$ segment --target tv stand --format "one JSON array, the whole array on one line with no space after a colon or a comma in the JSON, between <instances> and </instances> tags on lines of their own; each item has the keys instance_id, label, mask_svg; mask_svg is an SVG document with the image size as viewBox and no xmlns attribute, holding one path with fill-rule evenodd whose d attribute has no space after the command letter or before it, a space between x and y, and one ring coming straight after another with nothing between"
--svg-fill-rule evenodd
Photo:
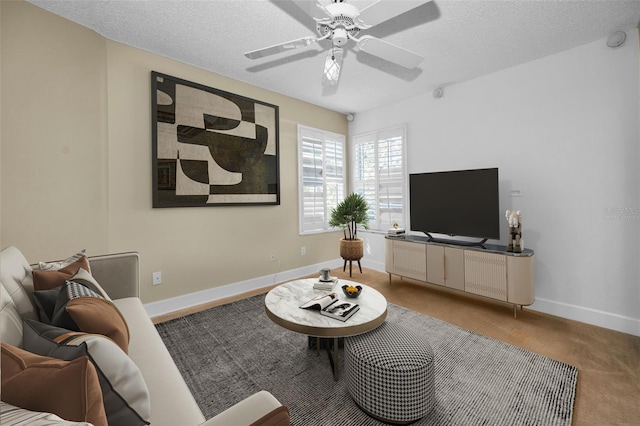
<instances>
[{"instance_id":1,"label":"tv stand","mask_svg":"<svg viewBox=\"0 0 640 426\"><path fill-rule=\"evenodd\" d=\"M385 270L389 273L389 282L392 283L392 275L409 278L513 304L514 318L517 318L517 307L530 306L534 301L534 270L533 266L534 252L528 248L520 252L508 252L506 246L485 244L479 245L467 245L452 241L443 242L427 237L408 235L400 237L386 236Z\"/></svg>"},{"instance_id":2,"label":"tv stand","mask_svg":"<svg viewBox=\"0 0 640 426\"><path fill-rule=\"evenodd\" d=\"M461 246L469 246L467 247L476 246L483 246L489 239L485 238L480 241L474 242L475 241L454 240L434 238L430 233L425 232L427 237L427 241L430 242L445 244L451 244Z\"/></svg>"}]
</instances>

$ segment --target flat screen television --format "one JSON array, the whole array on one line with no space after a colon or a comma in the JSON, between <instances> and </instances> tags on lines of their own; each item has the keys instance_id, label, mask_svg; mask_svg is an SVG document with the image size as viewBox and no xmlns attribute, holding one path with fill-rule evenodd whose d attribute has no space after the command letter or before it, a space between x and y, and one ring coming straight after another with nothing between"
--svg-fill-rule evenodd
<instances>
[{"instance_id":1,"label":"flat screen television","mask_svg":"<svg viewBox=\"0 0 640 426\"><path fill-rule=\"evenodd\" d=\"M443 234L451 236L473 237L483 239L482 243L488 239L500 239L500 223L498 169L494 168L450 171L409 174L410 196L410 218L411 230L424 232L431 239L435 239L431 234Z\"/></svg>"}]
</instances>

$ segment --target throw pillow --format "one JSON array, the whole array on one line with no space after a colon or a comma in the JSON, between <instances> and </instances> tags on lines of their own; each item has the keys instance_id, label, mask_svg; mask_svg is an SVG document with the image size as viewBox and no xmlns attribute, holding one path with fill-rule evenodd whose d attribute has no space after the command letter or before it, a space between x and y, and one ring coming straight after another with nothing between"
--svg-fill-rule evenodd
<instances>
[{"instance_id":1,"label":"throw pillow","mask_svg":"<svg viewBox=\"0 0 640 426\"><path fill-rule=\"evenodd\" d=\"M90 272L82 268L80 268L76 274L67 281L71 281L78 282L100 294L104 299L111 300L107 293L98 282L91 274Z\"/></svg>"},{"instance_id":2,"label":"throw pillow","mask_svg":"<svg viewBox=\"0 0 640 426\"><path fill-rule=\"evenodd\" d=\"M43 271L52 270L58 270L63 268L78 260L82 257L86 257L86 250L82 248L82 250L62 261L54 262L38 262L38 269Z\"/></svg>"},{"instance_id":3,"label":"throw pillow","mask_svg":"<svg viewBox=\"0 0 640 426\"><path fill-rule=\"evenodd\" d=\"M41 321L50 324L53 320L53 315L58 295L61 287L58 287L47 290L37 290L33 292L34 300L38 308L39 317ZM76 274L68 280L79 283L101 295L105 300L111 300L106 292L89 272L82 268L80 268Z\"/></svg>"},{"instance_id":4,"label":"throw pillow","mask_svg":"<svg viewBox=\"0 0 640 426\"><path fill-rule=\"evenodd\" d=\"M23 345L25 349L42 355L68 360L80 357L87 356L96 367L102 390L106 415L110 425L140 425L149 424L150 414L150 399L149 392L141 372L132 360L111 340L101 335L74 332L31 320L24 320L24 330Z\"/></svg>"},{"instance_id":5,"label":"throw pillow","mask_svg":"<svg viewBox=\"0 0 640 426\"><path fill-rule=\"evenodd\" d=\"M103 404L102 394L96 370L87 357L80 357L71 361L66 361L37 355L2 342L1 346L2 392L2 400L10 404L30 410L48 412L53 413L63 418L74 421L85 421L98 426L107 426L107 421Z\"/></svg>"},{"instance_id":6,"label":"throw pillow","mask_svg":"<svg viewBox=\"0 0 640 426\"><path fill-rule=\"evenodd\" d=\"M34 285L34 290L46 290L58 287L64 284L64 282L74 276L80 268L90 271L89 263L87 257L81 257L81 258L59 270L41 271L35 269L32 273Z\"/></svg>"},{"instance_id":7,"label":"throw pillow","mask_svg":"<svg viewBox=\"0 0 640 426\"><path fill-rule=\"evenodd\" d=\"M67 421L54 414L27 410L19 407L14 406L0 400L0 424L7 426L19 426L23 425L36 426L93 426L89 423L83 422Z\"/></svg>"},{"instance_id":8,"label":"throw pillow","mask_svg":"<svg viewBox=\"0 0 640 426\"><path fill-rule=\"evenodd\" d=\"M61 287L52 316L51 324L63 328L90 333L102 334L110 338L127 354L128 346L130 337L128 327L124 318L116 306L109 300L105 299L95 291L79 282L73 281L68 281Z\"/></svg>"},{"instance_id":9,"label":"throw pillow","mask_svg":"<svg viewBox=\"0 0 640 426\"><path fill-rule=\"evenodd\" d=\"M60 291L60 287L47 290L34 291L33 294L35 303L38 309L38 313L39 319L43 322L47 323L51 323L55 306Z\"/></svg>"}]
</instances>

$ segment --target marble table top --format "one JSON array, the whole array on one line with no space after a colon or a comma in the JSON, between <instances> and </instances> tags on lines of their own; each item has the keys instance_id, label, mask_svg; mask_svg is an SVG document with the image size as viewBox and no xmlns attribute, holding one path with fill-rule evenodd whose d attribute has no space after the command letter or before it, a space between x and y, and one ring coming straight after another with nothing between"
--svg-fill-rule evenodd
<instances>
[{"instance_id":1,"label":"marble table top","mask_svg":"<svg viewBox=\"0 0 640 426\"><path fill-rule=\"evenodd\" d=\"M313 285L319 279L302 279L288 282L274 288L265 296L265 310L270 319L282 327L310 336L327 337L345 337L364 333L377 327L384 322L387 314L387 302L383 295L373 288L356 282L339 279L331 291L314 289ZM311 299L334 291L340 299L354 302L360 305L360 310L345 322L321 315L317 310L300 308L301 305ZM359 297L348 300L340 288L344 285L359 285L363 287L362 291Z\"/></svg>"}]
</instances>

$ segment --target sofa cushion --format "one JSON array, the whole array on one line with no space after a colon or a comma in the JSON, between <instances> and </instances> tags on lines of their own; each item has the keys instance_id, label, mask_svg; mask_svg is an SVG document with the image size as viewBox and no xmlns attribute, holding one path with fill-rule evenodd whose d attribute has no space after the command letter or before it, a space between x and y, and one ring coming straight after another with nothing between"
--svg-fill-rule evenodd
<instances>
[{"instance_id":1,"label":"sofa cushion","mask_svg":"<svg viewBox=\"0 0 640 426\"><path fill-rule=\"evenodd\" d=\"M22 318L20 314L19 309L14 302L4 285L0 285L0 340L9 344L20 347L22 344Z\"/></svg>"},{"instance_id":2,"label":"sofa cushion","mask_svg":"<svg viewBox=\"0 0 640 426\"><path fill-rule=\"evenodd\" d=\"M60 289L51 318L51 324L67 329L105 335L110 338L126 353L128 349L130 337L126 321L116 306L109 300L104 299L101 295L87 286L85 282L77 281L67 281Z\"/></svg>"},{"instance_id":3,"label":"sofa cushion","mask_svg":"<svg viewBox=\"0 0 640 426\"><path fill-rule=\"evenodd\" d=\"M58 287L64 284L65 281L73 277L81 268L87 271L90 271L90 267L88 259L85 257L81 257L81 258L59 270L49 270L45 271L39 270L33 270L32 274L33 276L33 282L34 290L46 290Z\"/></svg>"},{"instance_id":4,"label":"sofa cushion","mask_svg":"<svg viewBox=\"0 0 640 426\"><path fill-rule=\"evenodd\" d=\"M142 375L135 363L111 340L101 335L76 332L26 319L24 326L24 349L38 354L66 360L87 356L96 367L102 390L105 410L110 425L140 425L149 424L150 414L150 400L149 391Z\"/></svg>"},{"instance_id":5,"label":"sofa cushion","mask_svg":"<svg viewBox=\"0 0 640 426\"><path fill-rule=\"evenodd\" d=\"M113 300L125 317L129 325L131 334L131 340L129 348L129 355L137 364L149 388L152 402L151 424L155 426L194 425L202 424L205 420L198 406L168 350L146 312L140 299L136 297L130 297ZM226 423L225 426L235 423Z\"/></svg>"},{"instance_id":6,"label":"sofa cushion","mask_svg":"<svg viewBox=\"0 0 640 426\"><path fill-rule=\"evenodd\" d=\"M0 424L7 426L20 426L24 425L35 426L92 426L90 423L70 421L64 420L55 414L28 410L0 401Z\"/></svg>"},{"instance_id":7,"label":"sofa cushion","mask_svg":"<svg viewBox=\"0 0 640 426\"><path fill-rule=\"evenodd\" d=\"M31 267L24 256L16 247L11 246L0 251L0 331L0 340L9 344L20 347L22 343L22 318L28 318L37 319L36 309L32 301L33 284Z\"/></svg>"},{"instance_id":8,"label":"sofa cushion","mask_svg":"<svg viewBox=\"0 0 640 426\"><path fill-rule=\"evenodd\" d=\"M2 392L2 399L10 404L31 410L38 411L50 412L68 420L89 422L97 426L108 426L102 401L102 395L96 370L87 357L81 357L70 361L66 361L37 355L2 342L1 346Z\"/></svg>"}]
</instances>

